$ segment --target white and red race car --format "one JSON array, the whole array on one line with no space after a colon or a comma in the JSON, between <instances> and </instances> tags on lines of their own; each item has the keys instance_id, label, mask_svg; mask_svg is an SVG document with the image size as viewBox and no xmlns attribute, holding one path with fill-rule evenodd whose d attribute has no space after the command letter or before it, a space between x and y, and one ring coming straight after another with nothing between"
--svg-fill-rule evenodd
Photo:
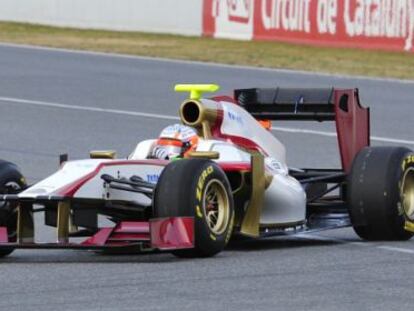
<instances>
[{"instance_id":1,"label":"white and red race car","mask_svg":"<svg viewBox=\"0 0 414 311\"><path fill-rule=\"evenodd\" d=\"M208 99L201 98L202 93L219 89L216 85L177 85L175 90L191 92L190 98L180 106L180 117L183 124L194 129L200 137L191 150L181 157L168 160L153 158L155 140L141 141L127 159L114 159L114 153L109 151L91 152L91 159L64 162L56 173L29 187L15 165L4 160L0 163L0 255L7 255L17 248L66 248L108 250L135 250L142 251L161 250L170 251L179 256L212 256L223 250L233 235L244 235L255 238L308 232L352 226L361 238L369 240L406 240L412 237L414 230L414 153L405 147L369 147L369 110L360 106L357 89L288 89L284 88L264 89L237 89L232 97L221 96ZM271 120L300 120L335 121L342 166L336 169L306 169L290 168L287 163L284 145L264 126ZM33 213L44 212L45 225L57 227L57 237L54 243L35 242ZM104 216L112 222L102 226L97 216Z\"/></svg>"}]
</instances>

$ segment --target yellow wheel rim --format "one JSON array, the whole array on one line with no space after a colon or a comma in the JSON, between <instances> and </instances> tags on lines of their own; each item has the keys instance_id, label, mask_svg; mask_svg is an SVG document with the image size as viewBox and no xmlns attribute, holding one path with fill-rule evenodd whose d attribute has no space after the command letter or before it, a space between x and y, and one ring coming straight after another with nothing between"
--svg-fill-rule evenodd
<instances>
[{"instance_id":1,"label":"yellow wheel rim","mask_svg":"<svg viewBox=\"0 0 414 311\"><path fill-rule=\"evenodd\" d=\"M222 182L216 179L211 179L207 184L205 188L203 202L203 209L205 218L209 228L214 235L219 235L223 234L228 226L230 218L229 198L226 190Z\"/></svg>"},{"instance_id":2,"label":"yellow wheel rim","mask_svg":"<svg viewBox=\"0 0 414 311\"><path fill-rule=\"evenodd\" d=\"M401 190L402 190L401 196L403 209L406 216L409 220L414 220L414 168L410 167L409 169L405 171L403 178Z\"/></svg>"}]
</instances>

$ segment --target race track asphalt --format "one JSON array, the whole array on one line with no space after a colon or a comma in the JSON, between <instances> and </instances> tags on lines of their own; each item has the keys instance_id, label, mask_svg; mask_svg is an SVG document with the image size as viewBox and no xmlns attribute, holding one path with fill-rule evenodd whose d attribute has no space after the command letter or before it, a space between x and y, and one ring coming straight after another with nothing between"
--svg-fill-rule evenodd
<instances>
[{"instance_id":1,"label":"race track asphalt","mask_svg":"<svg viewBox=\"0 0 414 311\"><path fill-rule=\"evenodd\" d=\"M45 251L25 250L17 251L0 263L0 310L274 310L412 310L413 300L413 280L414 242L362 243L350 228L333 231L296 237L270 239L234 244L214 258L193 260L178 259L169 254L115 256L76 251ZM126 157L140 140L156 136L165 125L176 122L167 118L134 115L129 111L175 117L185 94L175 94L172 90L174 83L219 83L222 87L221 94L229 94L233 88L282 86L299 87L359 87L362 103L371 107L372 125L373 145L396 144L396 140L404 140L407 147L414 148L414 82L354 78L262 69L254 69L127 57L108 56L0 45L0 157L17 163L32 183L57 170L59 153L68 153L71 159L85 158L91 149L116 149L120 157ZM289 165L330 167L339 165L335 138L325 135L273 131L287 145ZM329 124L291 123L283 122L274 126L332 132L334 127ZM53 229L37 229L40 238L53 239Z\"/></svg>"}]
</instances>

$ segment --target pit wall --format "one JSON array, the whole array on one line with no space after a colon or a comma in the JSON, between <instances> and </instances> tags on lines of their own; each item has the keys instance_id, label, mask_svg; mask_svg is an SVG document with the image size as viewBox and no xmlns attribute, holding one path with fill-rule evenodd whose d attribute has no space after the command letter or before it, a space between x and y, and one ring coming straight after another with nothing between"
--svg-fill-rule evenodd
<instances>
[{"instance_id":1,"label":"pit wall","mask_svg":"<svg viewBox=\"0 0 414 311\"><path fill-rule=\"evenodd\" d=\"M355 47L359 48L414 52L414 0L0 0L0 20L35 23L58 26L164 33L247 40L266 40L339 47Z\"/></svg>"}]
</instances>

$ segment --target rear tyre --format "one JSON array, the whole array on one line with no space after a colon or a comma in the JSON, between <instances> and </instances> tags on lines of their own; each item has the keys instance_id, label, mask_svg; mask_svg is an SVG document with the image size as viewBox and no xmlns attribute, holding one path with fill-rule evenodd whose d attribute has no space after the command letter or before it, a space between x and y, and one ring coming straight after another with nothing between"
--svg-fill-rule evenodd
<instances>
[{"instance_id":1,"label":"rear tyre","mask_svg":"<svg viewBox=\"0 0 414 311\"><path fill-rule=\"evenodd\" d=\"M6 161L0 160L0 194L15 194L20 192L26 187L26 183L25 179L17 167L17 166L12 163ZM7 202L0 202L0 227L7 227L8 236L9 242L16 242L17 238L17 205ZM11 249L0 249L0 257L6 256L13 252L14 249L10 248Z\"/></svg>"},{"instance_id":2,"label":"rear tyre","mask_svg":"<svg viewBox=\"0 0 414 311\"><path fill-rule=\"evenodd\" d=\"M404 229L405 220L414 220L414 153L409 149L401 147L366 147L358 153L354 160L348 182L348 200L352 224L355 231L363 240L408 240L414 235Z\"/></svg>"},{"instance_id":3,"label":"rear tyre","mask_svg":"<svg viewBox=\"0 0 414 311\"><path fill-rule=\"evenodd\" d=\"M182 159L170 163L163 171L157 184L154 199L154 216L158 218L167 217L176 217L189 216L194 218L195 248L186 250L177 250L172 253L179 257L207 257L212 256L222 251L228 242L232 233L234 217L234 211L232 194L229 182L225 174L217 164L211 161L203 159Z\"/></svg>"}]
</instances>

